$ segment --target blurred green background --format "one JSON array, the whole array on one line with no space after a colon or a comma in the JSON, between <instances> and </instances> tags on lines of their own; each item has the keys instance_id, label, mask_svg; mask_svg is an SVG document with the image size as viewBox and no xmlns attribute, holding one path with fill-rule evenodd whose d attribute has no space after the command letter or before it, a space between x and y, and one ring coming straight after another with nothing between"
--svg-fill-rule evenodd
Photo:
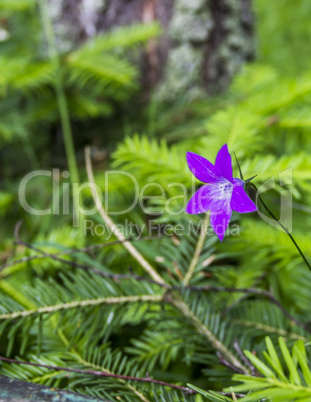
<instances>
[{"instance_id":1,"label":"blurred green background","mask_svg":"<svg viewBox=\"0 0 311 402\"><path fill-rule=\"evenodd\" d=\"M285 189L279 182L279 173L293 174L290 188L293 198L293 233L307 257L311 257L310 227L311 187L311 24L311 2L307 0L254 0L255 58L243 64L225 91L189 99L185 97L166 102L159 99L154 91L147 96L143 93L139 57L151 41L162 36L159 24L124 26L84 42L73 50L56 52L53 43L53 31L47 9L40 9L34 1L0 0L0 235L1 265L34 254L28 248L14 245L14 226L23 218L22 238L50 252L102 243L102 236L85 236L72 225L72 214L34 216L24 211L18 199L18 190L22 177L36 169L55 170L53 174L61 189L60 194L53 194L51 177L38 177L29 183L27 199L33 207L44 209L61 200L69 180L61 175L69 167L70 177L82 183L87 180L84 163L84 146L91 145L96 182L109 196L109 210L126 209L133 199L133 188L126 176L121 176L105 185L105 170L120 169L135 175L141 189L145 184L157 182L165 188L166 198L180 195L179 189L169 186L172 182L184 184L191 194L191 177L185 162L185 151L196 152L213 161L219 148L225 143L237 153L245 177L256 175L255 183L260 185L271 178L276 180L275 189L265 193L265 199L277 216L280 193ZM143 371L166 381L197 384L200 388L217 390L232 384L231 375L213 359L211 348L191 331L187 332L180 319L163 308L153 311L146 306L145 310L105 311L102 319L107 323L96 322L93 327L83 318L61 317L59 326L69 339L69 346L62 346L50 319L42 335L38 321L18 324L13 319L2 325L0 353L13 357L40 359L47 363L85 364L68 352L73 343L80 354L88 347L101 347L101 353L120 350ZM311 298L310 276L287 236L254 215L232 217L240 226L240 236L226 238L220 245L213 235L207 241L192 284L209 284L239 288L256 287L271 291L289 311L303 321L308 323ZM64 299L78 296L80 286L87 282L91 293L99 279L82 277L73 269L64 267L58 262L44 259L15 265L1 270L0 303L5 313L62 301L61 287L77 280L76 287ZM265 334L275 340L282 334L290 343L297 339L310 340L309 332L295 326L268 302L231 293L208 296L197 301L205 318L229 311L230 325L237 322L242 345L261 356ZM167 238L136 244L148 261L152 262L160 273L175 285L185 275L195 247L195 240L191 236L173 242ZM82 386L76 377L71 382L58 372L51 375L2 364L2 373L16 377L69 388L94 396L135 400L128 389L115 390L115 384L105 384L105 391L88 377ZM141 274L141 269L118 244L97 254L75 255L76 261L92 264L105 272L127 273L130 267ZM123 223L127 219L141 226L153 218L154 224L187 224L190 219L183 214L171 215L160 213L165 200L151 198L147 203L150 213L146 215L138 206L126 214L114 217L115 223ZM85 206L92 206L91 194L84 190L82 197ZM156 392L143 388L141 392L155 399ZM180 211L183 203L177 198L173 207ZM148 196L160 196L154 187L149 189ZM207 304L215 306L213 312L203 310ZM216 261L207 266L203 262L212 257ZM50 301L42 295L51 293L56 289ZM101 325L105 326L105 333L99 332ZM234 162L235 177L239 173ZM135 293L134 285L126 284ZM91 310L89 317L99 313ZM183 400L179 395L171 400ZM94 295L101 297L98 288ZM93 219L101 223L99 215ZM196 225L201 217L194 217Z\"/></svg>"},{"instance_id":2,"label":"blurred green background","mask_svg":"<svg viewBox=\"0 0 311 402\"><path fill-rule=\"evenodd\" d=\"M248 115L249 104L254 103L255 113L271 119L271 127L255 128L260 131L255 141L265 136L265 147L259 150L265 154L267 150L277 156L308 150L308 130L309 123L308 102L309 56L310 31L308 21L311 6L308 1L297 1L294 6L290 1L283 0L273 3L258 0L253 3L255 18L255 59L253 63L243 66L230 88L224 93L196 101L188 101L186 95L181 101L178 97L168 105L151 96L148 101L140 96L140 77L136 61L138 51L144 47L150 38L162 36L158 25L125 27L105 36L100 35L93 43L88 43L73 52L59 55L63 77L64 92L67 102L76 157L81 177L84 170L83 147L92 144L101 170L108 167L111 154L118 146L124 137L134 135L161 138L170 144L187 139L189 144L193 137L208 141L206 134L215 135L209 127L217 117L217 111L228 110L227 115L236 107ZM48 61L48 43L42 41L45 35L44 22L34 1L1 1L1 60L0 144L1 200L3 221L0 228L4 247L10 247L12 228L17 216L22 217L16 197L19 182L25 174L35 169L66 168L68 163L55 89L53 87L57 69L53 60ZM49 185L44 185L38 192L34 184L33 200L49 202L51 195ZM46 216L46 229L42 229L42 220L30 219L36 229L51 231L50 220ZM222 140L230 137L229 131L233 122L223 120ZM251 158L254 148L250 148L244 155ZM241 106L240 100L246 97L245 107ZM268 105L260 105L261 99ZM244 132L242 122L240 132ZM245 151L235 149L236 153Z\"/></svg>"}]
</instances>

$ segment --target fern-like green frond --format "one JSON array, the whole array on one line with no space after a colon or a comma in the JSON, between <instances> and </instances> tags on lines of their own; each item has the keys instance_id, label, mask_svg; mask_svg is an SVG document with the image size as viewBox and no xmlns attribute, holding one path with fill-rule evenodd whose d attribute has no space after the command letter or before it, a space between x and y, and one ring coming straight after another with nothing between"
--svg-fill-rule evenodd
<instances>
[{"instance_id":1,"label":"fern-like green frond","mask_svg":"<svg viewBox=\"0 0 311 402\"><path fill-rule=\"evenodd\" d=\"M286 344L284 338L279 338L279 345L281 352L282 358L286 365L282 364L271 339L267 337L266 340L267 350L264 355L267 364L247 350L244 352L246 356L262 376L258 377L239 375L235 375L232 379L243 383L243 385L233 386L233 392L240 392L251 391L251 393L240 400L243 401L256 401L266 398L274 402L307 401L311 399L311 372L309 367L306 349L303 341L297 341L294 345L291 353Z\"/></svg>"}]
</instances>

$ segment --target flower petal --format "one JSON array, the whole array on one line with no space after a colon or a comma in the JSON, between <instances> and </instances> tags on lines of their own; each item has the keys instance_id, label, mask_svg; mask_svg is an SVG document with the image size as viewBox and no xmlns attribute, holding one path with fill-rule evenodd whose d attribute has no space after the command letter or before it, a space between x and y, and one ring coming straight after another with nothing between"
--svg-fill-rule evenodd
<instances>
[{"instance_id":1,"label":"flower petal","mask_svg":"<svg viewBox=\"0 0 311 402\"><path fill-rule=\"evenodd\" d=\"M187 161L189 168L195 177L199 180L205 183L213 183L218 180L219 175L218 171L213 164L203 157L194 153L187 152Z\"/></svg>"},{"instance_id":2,"label":"flower petal","mask_svg":"<svg viewBox=\"0 0 311 402\"><path fill-rule=\"evenodd\" d=\"M232 210L233 210L240 213L246 213L253 212L257 210L257 206L256 205L249 197L245 191L243 187L238 184L239 185L234 185L233 191L232 193L231 206Z\"/></svg>"},{"instance_id":3,"label":"flower petal","mask_svg":"<svg viewBox=\"0 0 311 402\"><path fill-rule=\"evenodd\" d=\"M244 188L244 181L238 178L233 178L233 185L234 187L238 186Z\"/></svg>"},{"instance_id":4,"label":"flower petal","mask_svg":"<svg viewBox=\"0 0 311 402\"><path fill-rule=\"evenodd\" d=\"M228 180L232 183L233 181L232 166L232 162L231 157L229 153L227 144L225 144L219 151L216 158L215 165L215 166L222 176Z\"/></svg>"},{"instance_id":5,"label":"flower petal","mask_svg":"<svg viewBox=\"0 0 311 402\"><path fill-rule=\"evenodd\" d=\"M212 199L210 195L210 185L205 185L201 187L195 193L189 201L186 208L186 213L191 214L197 214L208 211L209 210L211 205Z\"/></svg>"},{"instance_id":6,"label":"flower petal","mask_svg":"<svg viewBox=\"0 0 311 402\"><path fill-rule=\"evenodd\" d=\"M232 196L233 186L228 180L222 178L215 182L215 183L202 186L193 196L190 200L187 206L186 211L188 213L195 214L204 212L210 210L217 212L224 208L224 205L229 204Z\"/></svg>"},{"instance_id":7,"label":"flower petal","mask_svg":"<svg viewBox=\"0 0 311 402\"><path fill-rule=\"evenodd\" d=\"M218 237L220 241L222 241L224 237L224 235L229 224L231 218L232 212L229 201L227 201L222 204L221 208L217 211L211 211L210 220L211 226L212 226L215 233Z\"/></svg>"}]
</instances>

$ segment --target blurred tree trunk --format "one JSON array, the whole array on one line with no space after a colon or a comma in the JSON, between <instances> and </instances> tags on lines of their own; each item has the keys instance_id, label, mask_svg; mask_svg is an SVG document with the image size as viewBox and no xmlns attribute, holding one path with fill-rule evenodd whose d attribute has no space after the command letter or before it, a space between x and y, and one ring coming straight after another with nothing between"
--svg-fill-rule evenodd
<instances>
[{"instance_id":1,"label":"blurred tree trunk","mask_svg":"<svg viewBox=\"0 0 311 402\"><path fill-rule=\"evenodd\" d=\"M142 22L159 21L163 28L164 33L161 38L150 40L146 51L142 57L142 78L146 91L155 88L160 99L167 100L173 100L182 96L186 96L190 99L201 95L206 92L213 93L221 91L225 89L233 76L244 62L252 59L254 52L253 27L253 17L251 0L49 0L51 10L63 48L68 49L101 32L108 31L119 26Z\"/></svg>"}]
</instances>

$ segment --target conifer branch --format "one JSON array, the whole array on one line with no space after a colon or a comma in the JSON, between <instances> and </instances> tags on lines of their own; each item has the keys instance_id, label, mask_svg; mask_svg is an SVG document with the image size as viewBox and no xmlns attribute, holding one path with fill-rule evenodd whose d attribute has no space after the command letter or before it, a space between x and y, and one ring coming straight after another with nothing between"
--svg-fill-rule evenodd
<instances>
[{"instance_id":1,"label":"conifer branch","mask_svg":"<svg viewBox=\"0 0 311 402\"><path fill-rule=\"evenodd\" d=\"M76 268L83 269L84 271L91 272L103 277L108 277L114 280L125 279L134 279L138 281L145 281L150 283L155 284L161 287L169 289L171 287L164 283L160 283L150 278L140 276L132 273L131 275L123 274L114 274L102 271L97 268L84 264L58 257L58 255L69 254L76 252L80 252L92 249L109 246L126 242L133 240L129 239L115 241L108 243L104 243L100 245L96 245L80 249L76 249L68 250L68 252L53 253L49 254L39 248L21 240L19 235L19 231L22 221L19 221L15 228L14 235L16 240L16 244L22 245L41 254L33 257L40 258L50 258L54 260L73 267ZM154 239L154 237L148 237L144 238L139 239L141 240L146 239ZM21 262L21 260L16 260L15 263L17 264ZM11 265L15 265L13 261ZM24 258L22 262L25 262Z\"/></svg>"},{"instance_id":2,"label":"conifer branch","mask_svg":"<svg viewBox=\"0 0 311 402\"><path fill-rule=\"evenodd\" d=\"M49 369L49 370L70 372L87 375L91 375L99 377L105 377L131 381L150 383L166 387L169 387L181 391L187 394L196 394L196 391L187 387L180 386L162 381L158 380L148 377L140 377L130 376L115 374L110 372L102 371L86 370L63 367L51 365L46 365L42 364L11 359L4 357L0 356L0 361L2 361L14 364L25 365L36 367L40 367Z\"/></svg>"},{"instance_id":3,"label":"conifer branch","mask_svg":"<svg viewBox=\"0 0 311 402\"><path fill-rule=\"evenodd\" d=\"M94 306L104 304L119 304L131 302L160 302L164 299L162 295L142 295L138 296L132 296L110 297L104 298L90 299L65 303L49 306L41 307L37 309L27 310L4 314L0 314L0 321L5 320L27 317L28 316L49 313L53 313L58 311L71 309L76 308Z\"/></svg>"},{"instance_id":4,"label":"conifer branch","mask_svg":"<svg viewBox=\"0 0 311 402\"><path fill-rule=\"evenodd\" d=\"M212 345L223 357L227 362L235 367L235 369L244 374L249 374L250 370L241 363L226 347L199 319L190 309L187 304L182 301L175 298L174 300L171 296L166 296L175 307L191 322L200 334L207 338Z\"/></svg>"},{"instance_id":5,"label":"conifer branch","mask_svg":"<svg viewBox=\"0 0 311 402\"><path fill-rule=\"evenodd\" d=\"M91 161L91 157L90 148L86 146L85 151L86 167L89 183L91 187L92 196L95 203L102 218L107 225L117 238L121 241L124 246L129 252L138 262L147 273L156 281L160 283L165 283L162 278L149 263L142 255L130 242L126 241L124 234L117 230L113 222L104 209L98 195L95 187L95 183L92 165Z\"/></svg>"},{"instance_id":6,"label":"conifer branch","mask_svg":"<svg viewBox=\"0 0 311 402\"><path fill-rule=\"evenodd\" d=\"M242 319L233 318L233 322L248 327L253 327L263 331L267 333L273 333L278 335L284 337L296 340L300 339L307 343L310 339L299 334L290 332L281 328L277 328L270 325L265 324L258 322L251 321Z\"/></svg>"},{"instance_id":7,"label":"conifer branch","mask_svg":"<svg viewBox=\"0 0 311 402\"><path fill-rule=\"evenodd\" d=\"M99 371L104 372L108 374L116 374L111 371L99 365L97 365L91 362L84 360L79 353L78 354L76 350L73 352L78 356L79 362L80 363L85 366L91 367L94 369L91 371ZM144 402L150 402L150 400L148 399L139 391L132 385L127 381L124 379L118 378L117 380L127 388L133 392L138 398Z\"/></svg>"},{"instance_id":8,"label":"conifer branch","mask_svg":"<svg viewBox=\"0 0 311 402\"><path fill-rule=\"evenodd\" d=\"M258 372L255 367L245 355L241 349L237 339L235 339L233 344L234 348L237 352L241 359L250 369L253 376L258 376Z\"/></svg>"},{"instance_id":9,"label":"conifer branch","mask_svg":"<svg viewBox=\"0 0 311 402\"><path fill-rule=\"evenodd\" d=\"M308 325L299 320L287 311L280 301L275 298L272 293L263 289L250 288L221 287L212 285L200 286L188 286L184 287L176 286L171 286L165 283L160 283L152 279L131 273L130 275L126 274L116 274L105 272L91 266L60 258L55 254L49 254L36 247L21 240L19 235L19 231L22 221L21 221L16 225L15 232L16 243L23 245L28 248L32 249L39 253L43 254L45 257L49 257L59 262L94 273L100 276L110 278L115 281L122 280L136 280L142 282L149 282L165 289L180 290L186 289L191 291L206 292L217 292L242 293L246 295L252 295L265 297L277 307L288 319L307 332L311 333L311 330ZM121 241L113 241L115 242L105 243L101 245L96 245L92 247L101 246L107 246L121 243ZM86 248L80 249L80 251L89 249L87 246ZM68 255L72 250L68 250ZM128 239L124 241L130 241Z\"/></svg>"},{"instance_id":10,"label":"conifer branch","mask_svg":"<svg viewBox=\"0 0 311 402\"><path fill-rule=\"evenodd\" d=\"M131 242L138 241L152 240L160 238L160 236L145 236L135 239L131 237L127 238L123 241L118 240L92 245L86 247L80 248L69 249L53 253L48 253L43 251L36 248L36 249L40 254L38 255L26 256L7 263L1 266L0 267L0 272L7 268L23 263L24 263L39 259L51 258L59 256L69 255L81 253L85 253L116 245L121 244L125 241ZM33 246L19 239L16 239L16 244L21 244L29 248L33 248Z\"/></svg>"},{"instance_id":11,"label":"conifer branch","mask_svg":"<svg viewBox=\"0 0 311 402\"><path fill-rule=\"evenodd\" d=\"M207 285L208 286L192 286L186 287L191 290L196 291L203 291L210 292L208 291L218 292L241 293L252 295L256 295L265 297L269 300L288 318L298 326L307 331L311 334L311 330L308 325L303 323L287 311L280 301L275 298L271 292L262 289L250 288L244 288L224 287L220 287Z\"/></svg>"}]
</instances>

